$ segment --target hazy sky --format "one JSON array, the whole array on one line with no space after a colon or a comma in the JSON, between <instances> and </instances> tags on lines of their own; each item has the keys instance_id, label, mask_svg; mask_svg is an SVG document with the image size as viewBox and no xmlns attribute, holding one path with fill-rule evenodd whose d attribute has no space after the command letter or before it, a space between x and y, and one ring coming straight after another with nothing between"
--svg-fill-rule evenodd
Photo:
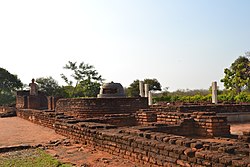
<instances>
[{"instance_id":1,"label":"hazy sky","mask_svg":"<svg viewBox=\"0 0 250 167\"><path fill-rule=\"evenodd\" d=\"M234 60L239 56L250 50L250 0L103 0L67 1L39 0L22 1L0 0L0 67L5 68L10 72L18 75L22 82L28 84L34 78L51 76L61 84L65 84L59 76L66 71L62 67L69 61L85 62L94 65L96 69L107 81L119 82L126 87L136 79L155 78L161 83L163 88L168 86L170 90L183 89L194 89L209 88L212 81L219 81L218 85L222 88L220 80L224 75L224 68L229 67Z\"/></svg>"}]
</instances>

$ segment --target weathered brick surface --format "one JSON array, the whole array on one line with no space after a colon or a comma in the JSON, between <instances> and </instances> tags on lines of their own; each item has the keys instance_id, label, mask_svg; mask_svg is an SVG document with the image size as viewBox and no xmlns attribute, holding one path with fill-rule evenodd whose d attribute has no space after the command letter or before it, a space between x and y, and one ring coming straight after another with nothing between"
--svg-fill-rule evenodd
<instances>
[{"instance_id":1,"label":"weathered brick surface","mask_svg":"<svg viewBox=\"0 0 250 167\"><path fill-rule=\"evenodd\" d=\"M247 155L232 153L220 152L217 150L213 150L209 149L216 143L208 142L205 143L200 140L190 139L180 136L154 132L141 132L140 127L136 128L132 128L121 129L115 126L110 127L106 124L102 124L86 122L76 122L72 124L67 122L68 118L62 118L55 122L55 129L57 133L67 136L71 138L93 146L99 149L134 161L153 166L219 166L227 166L235 164L246 166L248 165L249 154L250 150L249 150ZM235 149L248 146L243 144L236 144ZM219 147L228 147L228 145L217 143ZM241 164L240 160L245 162ZM155 136L162 136L158 138ZM187 144L189 142L192 144Z\"/></svg>"},{"instance_id":2,"label":"weathered brick surface","mask_svg":"<svg viewBox=\"0 0 250 167\"><path fill-rule=\"evenodd\" d=\"M16 108L21 109L47 109L48 107L48 100L46 96L43 92L38 92L38 95L36 96L31 96L28 91L17 91L16 102Z\"/></svg>"},{"instance_id":3,"label":"weathered brick surface","mask_svg":"<svg viewBox=\"0 0 250 167\"><path fill-rule=\"evenodd\" d=\"M56 111L59 112L63 113L66 115L72 116L80 118L102 117L106 114L119 114L134 113L140 109L144 108L148 108L148 102L147 98L74 98L72 99L61 99L57 101L56 107Z\"/></svg>"},{"instance_id":4,"label":"weathered brick surface","mask_svg":"<svg viewBox=\"0 0 250 167\"><path fill-rule=\"evenodd\" d=\"M56 132L83 143L96 147L96 148L124 158L150 166L227 166L245 166L249 165L250 150L248 145L244 143L229 144L213 142L204 142L201 140L170 134L148 131L149 130L144 131L142 126L136 126L129 128L119 128L119 126L101 123L91 122L85 122L87 119L77 119L71 116L66 116L62 114L56 116L54 111L25 109L27 110L18 110L17 115L35 123L55 129Z\"/></svg>"},{"instance_id":5,"label":"weathered brick surface","mask_svg":"<svg viewBox=\"0 0 250 167\"><path fill-rule=\"evenodd\" d=\"M0 118L3 117L9 117L16 116L16 109L13 107L0 106Z\"/></svg>"},{"instance_id":6,"label":"weathered brick surface","mask_svg":"<svg viewBox=\"0 0 250 167\"><path fill-rule=\"evenodd\" d=\"M229 132L229 127L226 123L225 117L218 117L212 112L201 112L187 113L170 111L166 112L158 108L157 110L147 109L147 98L137 98L101 99L91 98L89 99L60 99L57 103L56 112L52 110L21 109L17 110L17 115L32 122L55 129L56 132L83 143L91 145L96 148L124 158L150 166L189 166L193 167L200 166L239 166L250 167L249 159L250 155L249 144L242 142L238 142L234 139L234 145L231 142L225 143L205 141L182 136L196 135L205 136L226 136ZM48 98L47 108L53 109L55 101ZM25 98L18 100L25 102ZM250 136L246 132L243 136ZM31 100L27 97L27 103ZM133 126L128 128L123 126ZM244 139L241 135L240 140ZM141 126L134 126L138 124Z\"/></svg>"},{"instance_id":7,"label":"weathered brick surface","mask_svg":"<svg viewBox=\"0 0 250 167\"><path fill-rule=\"evenodd\" d=\"M212 104L195 104L197 105L191 104L187 104L189 105L155 105L150 107L155 111L172 112L184 112L191 113L196 111L207 112L225 113L232 112L249 112L250 110L250 104L220 104L216 105Z\"/></svg>"},{"instance_id":8,"label":"weathered brick surface","mask_svg":"<svg viewBox=\"0 0 250 167\"><path fill-rule=\"evenodd\" d=\"M26 109L18 109L17 112L17 116L30 121L36 124L38 124L46 127L53 128L55 121L55 111L51 110L52 111L44 110Z\"/></svg>"},{"instance_id":9,"label":"weathered brick surface","mask_svg":"<svg viewBox=\"0 0 250 167\"><path fill-rule=\"evenodd\" d=\"M230 127L227 123L227 121L226 117L216 116L216 113L212 112L195 112L191 113L171 112L156 112L151 110L153 109L141 109L143 110L139 110L136 114L138 115L136 117L139 125L148 125L153 123L151 122L154 122L158 124L163 124L170 125L172 126L165 127L162 129L158 128L158 131L166 132L175 134L179 134L188 136L192 135L203 136L210 136L208 137L217 136L226 136L230 135Z\"/></svg>"},{"instance_id":10,"label":"weathered brick surface","mask_svg":"<svg viewBox=\"0 0 250 167\"><path fill-rule=\"evenodd\" d=\"M148 124L150 122L155 122L157 121L157 117L156 112L151 110L152 109L140 109L140 110L136 112L136 117L138 124L144 125L142 124Z\"/></svg>"},{"instance_id":11,"label":"weathered brick surface","mask_svg":"<svg viewBox=\"0 0 250 167\"><path fill-rule=\"evenodd\" d=\"M27 96L18 96L17 94L16 99L16 108L21 109L23 109L27 108L28 103L27 100Z\"/></svg>"},{"instance_id":12,"label":"weathered brick surface","mask_svg":"<svg viewBox=\"0 0 250 167\"><path fill-rule=\"evenodd\" d=\"M243 134L238 136L238 139L243 141L246 142L250 143L250 131L244 131Z\"/></svg>"},{"instance_id":13,"label":"weathered brick surface","mask_svg":"<svg viewBox=\"0 0 250 167\"><path fill-rule=\"evenodd\" d=\"M48 108L47 106L48 110L55 110L56 106L56 102L61 98L58 97L48 96L47 98L48 104Z\"/></svg>"},{"instance_id":14,"label":"weathered brick surface","mask_svg":"<svg viewBox=\"0 0 250 167\"><path fill-rule=\"evenodd\" d=\"M216 113L212 112L195 112L193 113L195 125L195 134L201 136L212 136L210 137L217 136L229 136L230 134L230 127L227 123L227 121L226 117L216 116Z\"/></svg>"}]
</instances>

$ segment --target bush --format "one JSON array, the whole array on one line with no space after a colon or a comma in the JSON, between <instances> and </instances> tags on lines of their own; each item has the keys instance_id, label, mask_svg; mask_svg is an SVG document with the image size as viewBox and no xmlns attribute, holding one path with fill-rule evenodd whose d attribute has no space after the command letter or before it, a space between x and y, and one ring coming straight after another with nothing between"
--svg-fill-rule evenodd
<instances>
[{"instance_id":1,"label":"bush","mask_svg":"<svg viewBox=\"0 0 250 167\"><path fill-rule=\"evenodd\" d=\"M250 102L250 95L245 92L241 92L241 93L234 97L234 99L237 103L244 102Z\"/></svg>"},{"instance_id":2,"label":"bush","mask_svg":"<svg viewBox=\"0 0 250 167\"><path fill-rule=\"evenodd\" d=\"M158 102L162 101L167 102L175 102L194 103L211 103L212 99L212 95L211 94L205 95L198 94L196 95L191 96L187 95L163 95L159 97L154 97L154 102ZM235 94L231 92L229 92L222 94L218 95L218 101L222 103L236 103L234 102L241 103L250 103L250 93L246 92L241 92L240 94L236 95Z\"/></svg>"}]
</instances>

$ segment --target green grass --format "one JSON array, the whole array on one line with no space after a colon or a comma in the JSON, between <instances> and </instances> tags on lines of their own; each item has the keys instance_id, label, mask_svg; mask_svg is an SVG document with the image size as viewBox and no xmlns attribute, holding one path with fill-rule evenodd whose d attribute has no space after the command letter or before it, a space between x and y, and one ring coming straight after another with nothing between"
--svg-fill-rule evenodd
<instances>
[{"instance_id":1,"label":"green grass","mask_svg":"<svg viewBox=\"0 0 250 167\"><path fill-rule=\"evenodd\" d=\"M30 149L28 150L16 151L10 152L0 155L0 167L71 167L71 165L67 164L62 164L61 162L54 158L50 155L45 153L43 150L39 149Z\"/></svg>"}]
</instances>

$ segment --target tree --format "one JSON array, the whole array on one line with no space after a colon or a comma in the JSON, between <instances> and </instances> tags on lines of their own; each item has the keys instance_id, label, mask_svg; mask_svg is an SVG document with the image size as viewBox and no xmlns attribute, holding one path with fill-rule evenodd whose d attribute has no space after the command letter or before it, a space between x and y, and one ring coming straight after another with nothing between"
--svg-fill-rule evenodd
<instances>
[{"instance_id":1,"label":"tree","mask_svg":"<svg viewBox=\"0 0 250 167\"><path fill-rule=\"evenodd\" d=\"M41 77L36 79L36 81L38 84L39 90L46 93L47 95L54 96L60 96L64 97L65 95L65 94L62 87L60 86L59 85L57 81L50 76L48 77Z\"/></svg>"},{"instance_id":2,"label":"tree","mask_svg":"<svg viewBox=\"0 0 250 167\"><path fill-rule=\"evenodd\" d=\"M0 105L9 105L14 103L15 101L15 91L22 87L23 85L20 79L18 79L17 75L14 75L10 73L6 70L2 68L0 68Z\"/></svg>"},{"instance_id":3,"label":"tree","mask_svg":"<svg viewBox=\"0 0 250 167\"><path fill-rule=\"evenodd\" d=\"M234 92L238 94L243 90L247 90L250 91L250 61L246 52L246 56L241 56L234 61L229 68L224 69L224 71L225 75L223 79L221 79L221 82L225 82L224 83L225 88Z\"/></svg>"},{"instance_id":4,"label":"tree","mask_svg":"<svg viewBox=\"0 0 250 167\"><path fill-rule=\"evenodd\" d=\"M68 65L67 63L63 68L69 70L70 70L74 73L70 76L73 78L73 81L71 80L63 74L61 74L61 76L68 85L67 90L69 97L96 97L99 92L101 84L103 81L102 77L94 68L94 66L82 62L78 65L77 66L77 62L74 62L68 61ZM75 81L75 86L73 86L73 84Z\"/></svg>"},{"instance_id":5,"label":"tree","mask_svg":"<svg viewBox=\"0 0 250 167\"><path fill-rule=\"evenodd\" d=\"M127 89L127 95L130 96L139 96L139 80L135 80L134 82L130 84L130 85ZM144 79L144 84L149 84L149 90L160 90L161 92L161 85L158 81L157 79Z\"/></svg>"}]
</instances>

